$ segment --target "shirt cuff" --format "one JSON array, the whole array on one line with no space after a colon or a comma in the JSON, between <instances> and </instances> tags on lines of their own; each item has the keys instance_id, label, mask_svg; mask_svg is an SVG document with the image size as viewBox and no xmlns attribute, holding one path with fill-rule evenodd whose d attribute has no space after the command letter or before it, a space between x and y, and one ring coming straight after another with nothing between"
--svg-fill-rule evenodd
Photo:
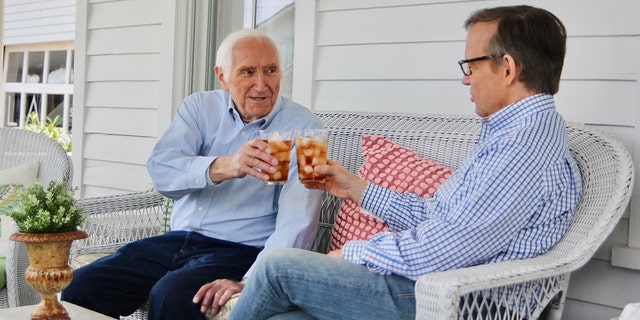
<instances>
[{"instance_id":1,"label":"shirt cuff","mask_svg":"<svg viewBox=\"0 0 640 320\"><path fill-rule=\"evenodd\" d=\"M211 179L209 172L212 163L215 162L218 157L214 157L214 158L206 169L205 172L206 179L208 186L214 186L218 184L219 183L214 183Z\"/></svg>"},{"instance_id":2,"label":"shirt cuff","mask_svg":"<svg viewBox=\"0 0 640 320\"><path fill-rule=\"evenodd\" d=\"M348 242L343 246L342 251L343 259L346 261L357 264L364 264L364 261L360 258L365 249L369 242L365 240L353 240Z\"/></svg>"},{"instance_id":3,"label":"shirt cuff","mask_svg":"<svg viewBox=\"0 0 640 320\"><path fill-rule=\"evenodd\" d=\"M360 202L360 207L366 210L368 214L382 219L383 218L376 213L380 212L384 212L388 202L391 196L394 192L390 190L377 185L373 183L368 183Z\"/></svg>"}]
</instances>

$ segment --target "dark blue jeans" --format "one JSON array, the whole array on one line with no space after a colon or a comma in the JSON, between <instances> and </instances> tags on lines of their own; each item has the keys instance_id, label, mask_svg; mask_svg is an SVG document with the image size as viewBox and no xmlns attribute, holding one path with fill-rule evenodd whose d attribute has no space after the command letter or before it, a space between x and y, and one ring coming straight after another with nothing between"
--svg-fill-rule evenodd
<instances>
[{"instance_id":1,"label":"dark blue jeans","mask_svg":"<svg viewBox=\"0 0 640 320\"><path fill-rule=\"evenodd\" d=\"M202 285L216 279L225 279L240 280L255 260L261 249L236 243L210 238L195 232L173 231L166 234L137 241L124 246L114 254L100 259L74 271L74 277L71 283L62 293L62 300L70 302L115 318L132 313L149 299L149 319L205 319L198 306L192 302L192 298Z\"/></svg>"}]
</instances>

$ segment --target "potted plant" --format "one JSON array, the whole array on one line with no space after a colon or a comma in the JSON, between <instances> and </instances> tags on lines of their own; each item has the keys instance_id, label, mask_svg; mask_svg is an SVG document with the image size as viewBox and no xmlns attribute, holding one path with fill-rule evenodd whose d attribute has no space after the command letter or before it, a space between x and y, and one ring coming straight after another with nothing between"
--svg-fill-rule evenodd
<instances>
[{"instance_id":1,"label":"potted plant","mask_svg":"<svg viewBox=\"0 0 640 320\"><path fill-rule=\"evenodd\" d=\"M39 183L25 188L18 194L19 200L17 205L8 215L14 220L18 227L18 231L10 236L10 240L25 243L29 259L29 265L25 272L26 282L41 295L42 300L31 315L31 319L70 319L67 312L57 298L57 294L69 285L73 277L73 271L68 262L71 244L73 240L82 239L88 236L86 232L78 229L85 219L80 210L75 204L72 190L68 188L65 182L51 181L46 189Z\"/></svg>"}]
</instances>

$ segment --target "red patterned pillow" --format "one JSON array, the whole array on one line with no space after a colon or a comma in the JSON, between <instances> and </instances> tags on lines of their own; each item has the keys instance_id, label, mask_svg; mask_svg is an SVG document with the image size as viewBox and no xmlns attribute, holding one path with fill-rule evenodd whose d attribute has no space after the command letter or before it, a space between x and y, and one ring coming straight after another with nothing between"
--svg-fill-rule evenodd
<instances>
[{"instance_id":1,"label":"red patterned pillow","mask_svg":"<svg viewBox=\"0 0 640 320\"><path fill-rule=\"evenodd\" d=\"M380 136L363 135L361 151L366 160L358 171L358 176L363 179L394 191L415 193L421 196L432 196L438 187L452 174L452 170L430 159L421 157L412 150L402 147ZM329 245L329 251L340 249L348 240L365 240L377 233L389 230L385 223L378 219L364 213L356 202L345 199L337 214Z\"/></svg>"}]
</instances>

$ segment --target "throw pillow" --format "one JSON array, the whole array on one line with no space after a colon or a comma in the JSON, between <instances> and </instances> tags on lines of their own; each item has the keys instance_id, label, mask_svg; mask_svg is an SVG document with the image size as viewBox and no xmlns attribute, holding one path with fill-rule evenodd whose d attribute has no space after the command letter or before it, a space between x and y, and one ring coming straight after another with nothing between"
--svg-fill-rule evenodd
<instances>
[{"instance_id":1,"label":"throw pillow","mask_svg":"<svg viewBox=\"0 0 640 320\"><path fill-rule=\"evenodd\" d=\"M0 215L6 215L18 204L19 200L18 196L20 192L24 187L20 185L10 184L5 185L0 185Z\"/></svg>"},{"instance_id":2,"label":"throw pillow","mask_svg":"<svg viewBox=\"0 0 640 320\"><path fill-rule=\"evenodd\" d=\"M7 213L13 210L19 203L19 194L24 187L19 185L8 184L6 185L0 185L0 257L4 257L8 251L9 242L8 238L11 233L11 218L7 216Z\"/></svg>"},{"instance_id":3,"label":"throw pillow","mask_svg":"<svg viewBox=\"0 0 640 320\"><path fill-rule=\"evenodd\" d=\"M381 136L363 135L362 140L361 150L365 160L358 172L358 176L367 181L398 192L408 192L423 196L432 196L436 190L454 171L430 159L419 156L413 150L399 146ZM365 240L377 233L389 230L384 222L364 212L355 201L345 199L342 204L337 214L329 245L329 251L340 249L348 240Z\"/></svg>"},{"instance_id":4,"label":"throw pillow","mask_svg":"<svg viewBox=\"0 0 640 320\"><path fill-rule=\"evenodd\" d=\"M35 160L31 162L21 165L7 169L0 170L0 184L4 185L9 184L15 184L27 186L33 185L36 181L38 173L39 167L39 161Z\"/></svg>"},{"instance_id":5,"label":"throw pillow","mask_svg":"<svg viewBox=\"0 0 640 320\"><path fill-rule=\"evenodd\" d=\"M10 231L10 225L11 219L5 215L16 206L19 200L17 196L23 186L28 186L33 185L36 181L39 168L39 161L35 160L34 161L10 168L0 170L0 256L6 256L8 249L8 238Z\"/></svg>"}]
</instances>

